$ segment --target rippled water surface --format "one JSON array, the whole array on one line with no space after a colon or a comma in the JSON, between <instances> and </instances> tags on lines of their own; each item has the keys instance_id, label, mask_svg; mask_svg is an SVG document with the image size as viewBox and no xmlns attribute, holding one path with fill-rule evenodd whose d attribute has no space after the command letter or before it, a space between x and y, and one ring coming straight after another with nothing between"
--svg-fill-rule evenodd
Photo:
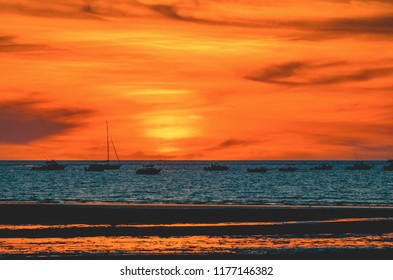
<instances>
[{"instance_id":1,"label":"rippled water surface","mask_svg":"<svg viewBox=\"0 0 393 280\"><path fill-rule=\"evenodd\" d=\"M348 171L344 167L355 163L347 161L335 161L329 162L334 168L330 171L314 171L309 169L321 163L314 161L234 161L220 162L229 167L229 171L213 172L202 171L204 166L208 166L211 162L197 161L169 161L151 162L163 170L159 174L152 176L136 175L135 170L148 162L123 161L120 169L101 172L85 172L84 168L90 163L81 161L64 161L59 163L67 164L65 171L33 171L30 167L42 164L41 162L29 161L1 161L0 166L0 201L70 202L109 202L132 203L216 203L239 204L275 204L298 205L378 205L393 206L393 172L383 171L384 161L372 161L366 162L374 167L367 171ZM266 173L247 173L246 168L263 166L269 169ZM295 172L279 172L278 168L293 165L300 169Z\"/></svg>"}]
</instances>

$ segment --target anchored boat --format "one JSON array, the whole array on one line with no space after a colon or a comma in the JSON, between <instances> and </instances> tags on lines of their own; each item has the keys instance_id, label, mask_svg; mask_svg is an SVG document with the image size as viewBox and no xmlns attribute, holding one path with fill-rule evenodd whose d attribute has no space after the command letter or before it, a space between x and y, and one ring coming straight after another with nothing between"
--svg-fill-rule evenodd
<instances>
[{"instance_id":1,"label":"anchored boat","mask_svg":"<svg viewBox=\"0 0 393 280\"><path fill-rule=\"evenodd\" d=\"M67 165L62 165L58 163L54 160L50 160L52 161L46 161L43 165L39 166L32 167L32 170L45 171L53 171L64 170L66 166Z\"/></svg>"},{"instance_id":2,"label":"anchored boat","mask_svg":"<svg viewBox=\"0 0 393 280\"><path fill-rule=\"evenodd\" d=\"M383 167L384 170L387 171L393 171L393 160L389 160L387 161L388 165Z\"/></svg>"},{"instance_id":3,"label":"anchored boat","mask_svg":"<svg viewBox=\"0 0 393 280\"><path fill-rule=\"evenodd\" d=\"M284 172L294 172L298 170L299 169L293 166L289 166L285 167L279 168L279 171Z\"/></svg>"},{"instance_id":4,"label":"anchored boat","mask_svg":"<svg viewBox=\"0 0 393 280\"><path fill-rule=\"evenodd\" d=\"M104 171L105 169L103 165L102 164L92 163L87 167L85 167L85 171Z\"/></svg>"},{"instance_id":5,"label":"anchored boat","mask_svg":"<svg viewBox=\"0 0 393 280\"><path fill-rule=\"evenodd\" d=\"M345 169L348 170L369 170L373 167L361 161L351 166L346 166Z\"/></svg>"},{"instance_id":6,"label":"anchored boat","mask_svg":"<svg viewBox=\"0 0 393 280\"><path fill-rule=\"evenodd\" d=\"M227 171L229 168L227 166L221 165L218 163L212 163L210 166L206 167L204 167L204 171Z\"/></svg>"},{"instance_id":7,"label":"anchored boat","mask_svg":"<svg viewBox=\"0 0 393 280\"><path fill-rule=\"evenodd\" d=\"M155 175L157 174L162 170L158 168L155 168L153 164L147 164L149 165L144 165L143 168L140 168L136 170L136 174L141 175Z\"/></svg>"},{"instance_id":8,"label":"anchored boat","mask_svg":"<svg viewBox=\"0 0 393 280\"><path fill-rule=\"evenodd\" d=\"M96 171L111 170L115 170L120 168L121 166L117 152L112 139L111 140L112 146L116 156L118 164L111 164L110 161L110 157L109 138L109 134L108 121L106 121L107 142L107 159L105 163L91 163L86 169L85 167L85 171Z\"/></svg>"},{"instance_id":9,"label":"anchored boat","mask_svg":"<svg viewBox=\"0 0 393 280\"><path fill-rule=\"evenodd\" d=\"M328 164L321 164L321 165L311 168L311 170L318 170L322 171L327 170L332 170L333 168L334 167Z\"/></svg>"},{"instance_id":10,"label":"anchored boat","mask_svg":"<svg viewBox=\"0 0 393 280\"><path fill-rule=\"evenodd\" d=\"M254 168L249 168L248 167L247 172L254 173L265 173L268 169L264 167L258 167Z\"/></svg>"}]
</instances>

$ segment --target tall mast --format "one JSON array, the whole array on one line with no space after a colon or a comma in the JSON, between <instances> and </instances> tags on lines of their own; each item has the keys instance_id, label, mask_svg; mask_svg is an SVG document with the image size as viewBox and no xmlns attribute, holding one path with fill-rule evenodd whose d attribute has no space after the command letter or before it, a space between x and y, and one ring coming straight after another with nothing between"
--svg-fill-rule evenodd
<instances>
[{"instance_id":1,"label":"tall mast","mask_svg":"<svg viewBox=\"0 0 393 280\"><path fill-rule=\"evenodd\" d=\"M113 148L118 162L120 165L120 162L116 149L112 138L110 137L112 145Z\"/></svg>"},{"instance_id":2,"label":"tall mast","mask_svg":"<svg viewBox=\"0 0 393 280\"><path fill-rule=\"evenodd\" d=\"M107 139L107 160L109 166L109 140L108 125L108 121L106 121L106 125Z\"/></svg>"}]
</instances>

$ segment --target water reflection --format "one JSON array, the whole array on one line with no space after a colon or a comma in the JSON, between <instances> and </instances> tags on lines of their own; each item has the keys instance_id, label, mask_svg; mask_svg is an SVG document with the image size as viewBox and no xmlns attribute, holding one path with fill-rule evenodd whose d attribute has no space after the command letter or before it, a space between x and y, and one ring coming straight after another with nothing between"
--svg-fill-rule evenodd
<instances>
[{"instance_id":1,"label":"water reflection","mask_svg":"<svg viewBox=\"0 0 393 280\"><path fill-rule=\"evenodd\" d=\"M261 254L267 250L279 250L326 249L360 249L393 248L393 233L379 235L338 235L325 234L305 236L285 235L221 236L217 237L211 236L161 237L154 236L144 237L131 237L127 236L113 237L87 237L65 238L0 238L0 255L33 255L52 256L63 254L80 256L98 254L104 254L117 256L137 254L141 255L168 254L217 254L226 253Z\"/></svg>"}]
</instances>

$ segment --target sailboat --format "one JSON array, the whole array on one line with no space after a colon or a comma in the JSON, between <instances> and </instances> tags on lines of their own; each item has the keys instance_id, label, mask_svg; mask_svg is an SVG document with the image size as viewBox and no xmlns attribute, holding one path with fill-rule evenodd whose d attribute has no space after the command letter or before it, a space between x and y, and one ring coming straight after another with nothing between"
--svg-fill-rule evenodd
<instances>
[{"instance_id":1,"label":"sailboat","mask_svg":"<svg viewBox=\"0 0 393 280\"><path fill-rule=\"evenodd\" d=\"M360 158L357 153L358 152L354 152L355 159L358 162L351 166L346 166L345 169L348 170L353 170L351 171L360 170L369 170L373 167L369 165L360 160Z\"/></svg>"},{"instance_id":2,"label":"sailboat","mask_svg":"<svg viewBox=\"0 0 393 280\"><path fill-rule=\"evenodd\" d=\"M91 163L86 169L85 167L85 171L95 171L112 170L116 170L120 168L121 166L117 152L112 139L111 140L112 146L114 150L117 160L118 163L116 164L111 164L110 161L110 157L109 138L109 134L108 121L106 121L107 142L107 158L106 162L102 163Z\"/></svg>"}]
</instances>

